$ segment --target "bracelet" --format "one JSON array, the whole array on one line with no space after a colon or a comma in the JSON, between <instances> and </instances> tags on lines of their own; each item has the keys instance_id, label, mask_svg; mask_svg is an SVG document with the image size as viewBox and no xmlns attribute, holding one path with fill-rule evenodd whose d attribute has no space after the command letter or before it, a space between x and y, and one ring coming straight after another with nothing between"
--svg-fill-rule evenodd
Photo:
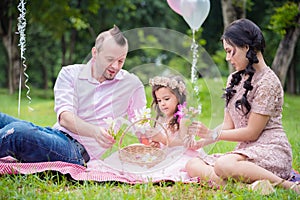
<instances>
[{"instance_id":1,"label":"bracelet","mask_svg":"<svg viewBox=\"0 0 300 200\"><path fill-rule=\"evenodd\" d=\"M211 136L213 140L216 140L217 139L219 135L219 131L216 129L214 129Z\"/></svg>"}]
</instances>

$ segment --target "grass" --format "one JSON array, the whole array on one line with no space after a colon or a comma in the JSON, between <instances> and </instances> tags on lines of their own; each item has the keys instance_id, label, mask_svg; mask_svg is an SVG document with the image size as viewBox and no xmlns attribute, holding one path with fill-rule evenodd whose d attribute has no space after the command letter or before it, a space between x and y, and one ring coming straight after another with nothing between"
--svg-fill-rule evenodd
<instances>
[{"instance_id":1,"label":"grass","mask_svg":"<svg viewBox=\"0 0 300 200\"><path fill-rule=\"evenodd\" d=\"M299 198L294 192L276 188L276 192L268 196L262 196L257 193L249 191L243 184L230 182L226 185L225 190L215 190L205 183L201 185L195 184L186 184L179 182L174 183L170 182L151 183L131 185L117 182L105 182L101 183L92 181L76 181L72 179L67 175L63 175L58 172L48 171L40 173L27 175L0 175L0 199L200 199L295 199ZM31 121L38 125L45 126L52 126L56 121L56 116L53 109L54 104L52 91L48 91L32 90L32 103L29 105L24 93L21 102L20 118ZM293 149L293 168L299 171L300 167L300 157L299 159L300 144L297 140L300 127L299 121L296 119L295 114L300 112L300 96L285 95L285 101L283 115L283 125ZM211 108L210 103L211 98L210 93L202 81L201 95L197 98L202 103L203 111L199 119L206 123L211 125L222 120L222 116L212 110L222 110L223 103L216 108ZM7 90L0 89L1 102L0 111L14 116L18 118L18 99L17 95L7 95ZM213 147L209 147L205 150L211 152L222 152L230 150L234 147L234 143L224 142L220 142ZM147 88L147 98L150 102L149 90ZM28 105L34 109L34 111L28 111Z\"/></svg>"}]
</instances>

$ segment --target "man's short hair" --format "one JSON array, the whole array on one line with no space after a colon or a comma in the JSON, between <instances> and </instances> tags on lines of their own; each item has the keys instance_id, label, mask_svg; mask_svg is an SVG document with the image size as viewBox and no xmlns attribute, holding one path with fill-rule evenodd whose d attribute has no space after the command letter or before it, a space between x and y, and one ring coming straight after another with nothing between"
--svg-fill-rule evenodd
<instances>
[{"instance_id":1,"label":"man's short hair","mask_svg":"<svg viewBox=\"0 0 300 200\"><path fill-rule=\"evenodd\" d=\"M115 24L114 27L110 29L107 31L100 33L96 39L95 44L96 49L99 51L101 50L103 43L103 41L111 36L117 44L121 46L125 46L127 44L127 40L123 34L120 30Z\"/></svg>"}]
</instances>

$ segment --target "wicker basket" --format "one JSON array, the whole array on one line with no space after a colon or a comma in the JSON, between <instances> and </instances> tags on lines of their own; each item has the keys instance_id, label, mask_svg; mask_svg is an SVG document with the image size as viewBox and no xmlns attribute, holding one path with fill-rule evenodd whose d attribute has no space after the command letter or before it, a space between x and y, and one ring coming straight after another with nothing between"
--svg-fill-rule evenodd
<instances>
[{"instance_id":1,"label":"wicker basket","mask_svg":"<svg viewBox=\"0 0 300 200\"><path fill-rule=\"evenodd\" d=\"M142 144L138 143L129 145L125 147L121 148L123 138L132 125L146 119L143 119L136 121L133 123L125 130L120 138L119 145L119 157L122 162L124 162L137 165L141 167L145 167L150 168L156 165L162 161L166 158L166 154L162 149ZM163 125L154 119L150 118L146 118L149 120L153 120L162 127L165 132L167 136L167 132Z\"/></svg>"}]
</instances>

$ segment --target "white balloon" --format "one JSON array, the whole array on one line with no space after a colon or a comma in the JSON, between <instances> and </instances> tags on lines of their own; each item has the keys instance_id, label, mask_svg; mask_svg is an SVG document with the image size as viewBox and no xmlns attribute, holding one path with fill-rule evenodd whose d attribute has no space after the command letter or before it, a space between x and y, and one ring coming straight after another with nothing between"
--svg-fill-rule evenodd
<instances>
[{"instance_id":1,"label":"white balloon","mask_svg":"<svg viewBox=\"0 0 300 200\"><path fill-rule=\"evenodd\" d=\"M196 31L199 29L207 17L210 9L210 1L208 0L181 0L180 5L181 14L190 27L192 29Z\"/></svg>"}]
</instances>

